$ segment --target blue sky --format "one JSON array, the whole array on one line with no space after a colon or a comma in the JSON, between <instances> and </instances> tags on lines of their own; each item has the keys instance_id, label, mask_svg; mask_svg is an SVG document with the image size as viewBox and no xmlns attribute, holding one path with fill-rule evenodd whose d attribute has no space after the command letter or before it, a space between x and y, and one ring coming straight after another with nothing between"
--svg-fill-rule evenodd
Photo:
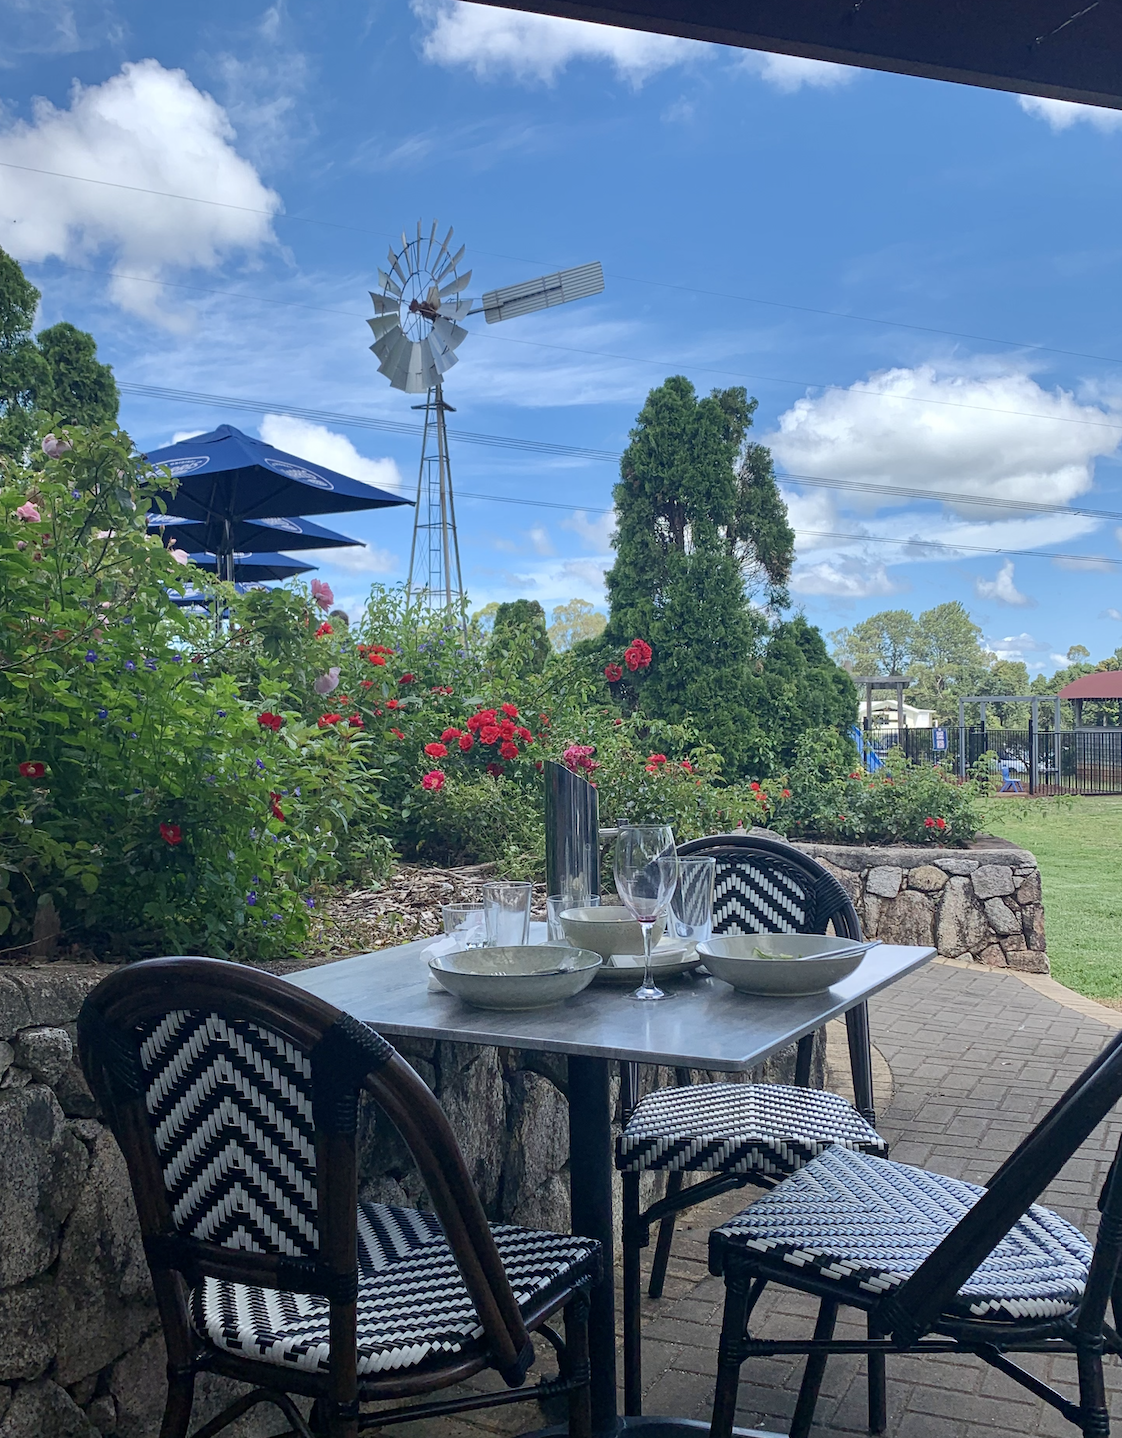
<instances>
[{"instance_id":1,"label":"blue sky","mask_svg":"<svg viewBox=\"0 0 1122 1438\"><path fill-rule=\"evenodd\" d=\"M416 398L388 388L368 349L368 291L395 235L433 217L454 226L474 275L469 294L598 258L607 276L602 296L492 327L475 318L445 390L462 430L619 452L648 388L681 372L702 389L742 382L759 400L756 435L772 445L779 470L832 483L785 485L799 540L793 602L827 632L881 609L963 600L995 651L1048 672L1076 642L1100 657L1122 643L1119 521L1076 515L1073 507L1122 512L1122 192L1122 114L534 17L448 0L387 0L378 4L140 6L81 0L0 0L0 240L43 290L42 323L65 317L93 332L121 382L264 402L271 413L125 395L122 420L143 448L228 421L305 456L411 493L420 449L414 436L286 418L286 405L409 423ZM458 491L549 503L542 507L463 498L458 505L465 580L474 604L526 595L550 606L578 596L600 603L609 547L612 463L461 443L452 449ZM404 579L412 512L404 508L334 520L368 547L323 555L320 573L355 610L371 581ZM854 483L971 496L983 505L854 490ZM1000 507L1017 499L1056 507L1046 514Z\"/></svg>"}]
</instances>

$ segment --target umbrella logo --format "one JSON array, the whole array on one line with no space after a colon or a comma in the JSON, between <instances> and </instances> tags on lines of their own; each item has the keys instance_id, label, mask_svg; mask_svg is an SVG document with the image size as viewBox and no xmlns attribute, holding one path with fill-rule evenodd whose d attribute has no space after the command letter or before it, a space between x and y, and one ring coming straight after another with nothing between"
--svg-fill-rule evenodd
<instances>
[{"instance_id":1,"label":"umbrella logo","mask_svg":"<svg viewBox=\"0 0 1122 1438\"><path fill-rule=\"evenodd\" d=\"M330 481L304 467L283 460L265 459L264 463L272 469L290 479L302 481L324 490L333 490L334 486Z\"/></svg>"},{"instance_id":2,"label":"umbrella logo","mask_svg":"<svg viewBox=\"0 0 1122 1438\"><path fill-rule=\"evenodd\" d=\"M257 523L293 534L304 534L304 529L292 519L277 517L257 519Z\"/></svg>"},{"instance_id":3,"label":"umbrella logo","mask_svg":"<svg viewBox=\"0 0 1122 1438\"><path fill-rule=\"evenodd\" d=\"M212 456L204 455L177 458L173 458L163 463L173 476L178 477L193 473L206 467L210 462Z\"/></svg>"}]
</instances>

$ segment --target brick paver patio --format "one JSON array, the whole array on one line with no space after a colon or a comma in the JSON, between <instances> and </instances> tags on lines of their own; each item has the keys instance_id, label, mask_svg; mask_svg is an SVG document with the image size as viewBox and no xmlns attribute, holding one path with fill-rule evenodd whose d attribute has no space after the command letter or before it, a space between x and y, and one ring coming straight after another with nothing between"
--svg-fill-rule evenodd
<instances>
[{"instance_id":1,"label":"brick paver patio","mask_svg":"<svg viewBox=\"0 0 1122 1438\"><path fill-rule=\"evenodd\" d=\"M878 1127L891 1142L891 1157L982 1183L1122 1024L1122 1017L1072 996L1073 1009L1008 972L935 963L893 987L870 1003L873 1040L891 1070L891 1093L880 1104ZM644 1303L645 1412L709 1420L724 1286L706 1272L707 1231L751 1200L756 1190L748 1188L691 1211L680 1220L663 1299ZM971 1357L888 1358L888 1435L894 1438L1027 1438L1053 1434L1074 1438L1077 1430L1016 1384ZM1092 1137L1042 1200L1094 1237L1097 1198L1122 1128L1122 1113L1116 1113ZM751 1360L742 1370L738 1426L787 1433L798 1389L802 1359ZM863 1359L830 1358L818 1408L815 1435L864 1434L867 1430ZM524 1432L541 1422L520 1405L412 1429L417 1438L469 1438ZM767 1291L755 1314L753 1329L780 1337L809 1332L816 1304L788 1291ZM1020 1360L1075 1398L1074 1365L1069 1359ZM1113 1416L1122 1434L1122 1363L1107 1361ZM848 1336L841 1320L837 1336Z\"/></svg>"}]
</instances>

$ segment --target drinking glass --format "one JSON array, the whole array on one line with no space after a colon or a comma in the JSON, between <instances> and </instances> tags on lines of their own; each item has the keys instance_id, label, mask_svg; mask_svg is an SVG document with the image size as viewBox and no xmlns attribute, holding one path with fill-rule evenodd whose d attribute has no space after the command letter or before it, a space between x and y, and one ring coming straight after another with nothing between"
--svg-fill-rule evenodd
<instances>
[{"instance_id":1,"label":"drinking glass","mask_svg":"<svg viewBox=\"0 0 1122 1438\"><path fill-rule=\"evenodd\" d=\"M483 901L487 946L524 945L528 943L532 889L531 882L488 882L483 887Z\"/></svg>"},{"instance_id":2,"label":"drinking glass","mask_svg":"<svg viewBox=\"0 0 1122 1438\"><path fill-rule=\"evenodd\" d=\"M615 845L614 875L618 895L642 930L644 950L644 977L641 986L630 996L639 1001L660 1000L669 997L653 983L651 932L655 923L670 901L678 880L678 862L672 830L668 825L639 825L626 827L618 835Z\"/></svg>"},{"instance_id":3,"label":"drinking glass","mask_svg":"<svg viewBox=\"0 0 1122 1438\"><path fill-rule=\"evenodd\" d=\"M710 938L712 931L716 859L711 857L680 858L678 884L671 901L671 910L676 935L694 945Z\"/></svg>"},{"instance_id":4,"label":"drinking glass","mask_svg":"<svg viewBox=\"0 0 1122 1438\"><path fill-rule=\"evenodd\" d=\"M486 943L486 931L483 905L477 904L442 905L443 926L445 934L456 938L464 948L483 947Z\"/></svg>"}]
</instances>

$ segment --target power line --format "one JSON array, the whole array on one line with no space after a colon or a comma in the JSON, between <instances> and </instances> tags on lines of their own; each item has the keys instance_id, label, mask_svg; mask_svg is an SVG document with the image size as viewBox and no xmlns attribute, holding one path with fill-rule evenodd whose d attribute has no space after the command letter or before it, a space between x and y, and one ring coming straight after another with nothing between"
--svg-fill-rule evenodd
<instances>
[{"instance_id":1,"label":"power line","mask_svg":"<svg viewBox=\"0 0 1122 1438\"><path fill-rule=\"evenodd\" d=\"M1122 561L1103 556L1008 548L975 546L953 542L929 541L912 538L897 538L879 535L849 535L837 532L796 529L794 533L812 537L818 537L859 543L876 542L906 547L916 546L947 551L952 554L959 551L975 553L1037 558L1052 560L1060 559L1086 564L1118 566Z\"/></svg>"},{"instance_id":2,"label":"power line","mask_svg":"<svg viewBox=\"0 0 1122 1438\"><path fill-rule=\"evenodd\" d=\"M807 486L955 504L970 504L992 509L1045 514L1072 515L1106 521L1122 521L1122 512L1103 511L1078 507L1008 499L997 499L957 492L940 491L886 484L869 483L787 473L776 475L780 482L790 481Z\"/></svg>"},{"instance_id":3,"label":"power line","mask_svg":"<svg viewBox=\"0 0 1122 1438\"><path fill-rule=\"evenodd\" d=\"M728 301L734 301L818 316L1004 346L1015 349L1050 353L1122 366L1122 359L1031 342L950 330L943 328L738 294L727 290L715 291L642 277L630 276L607 271L606 278ZM156 190L88 176L80 176L0 160L0 167L76 182L105 186L132 192L259 215L270 220L306 224L372 236L396 243L396 237L375 229L280 211L240 205L206 198ZM476 250L478 254L534 265L556 266L556 262L536 261L499 252Z\"/></svg>"}]
</instances>

